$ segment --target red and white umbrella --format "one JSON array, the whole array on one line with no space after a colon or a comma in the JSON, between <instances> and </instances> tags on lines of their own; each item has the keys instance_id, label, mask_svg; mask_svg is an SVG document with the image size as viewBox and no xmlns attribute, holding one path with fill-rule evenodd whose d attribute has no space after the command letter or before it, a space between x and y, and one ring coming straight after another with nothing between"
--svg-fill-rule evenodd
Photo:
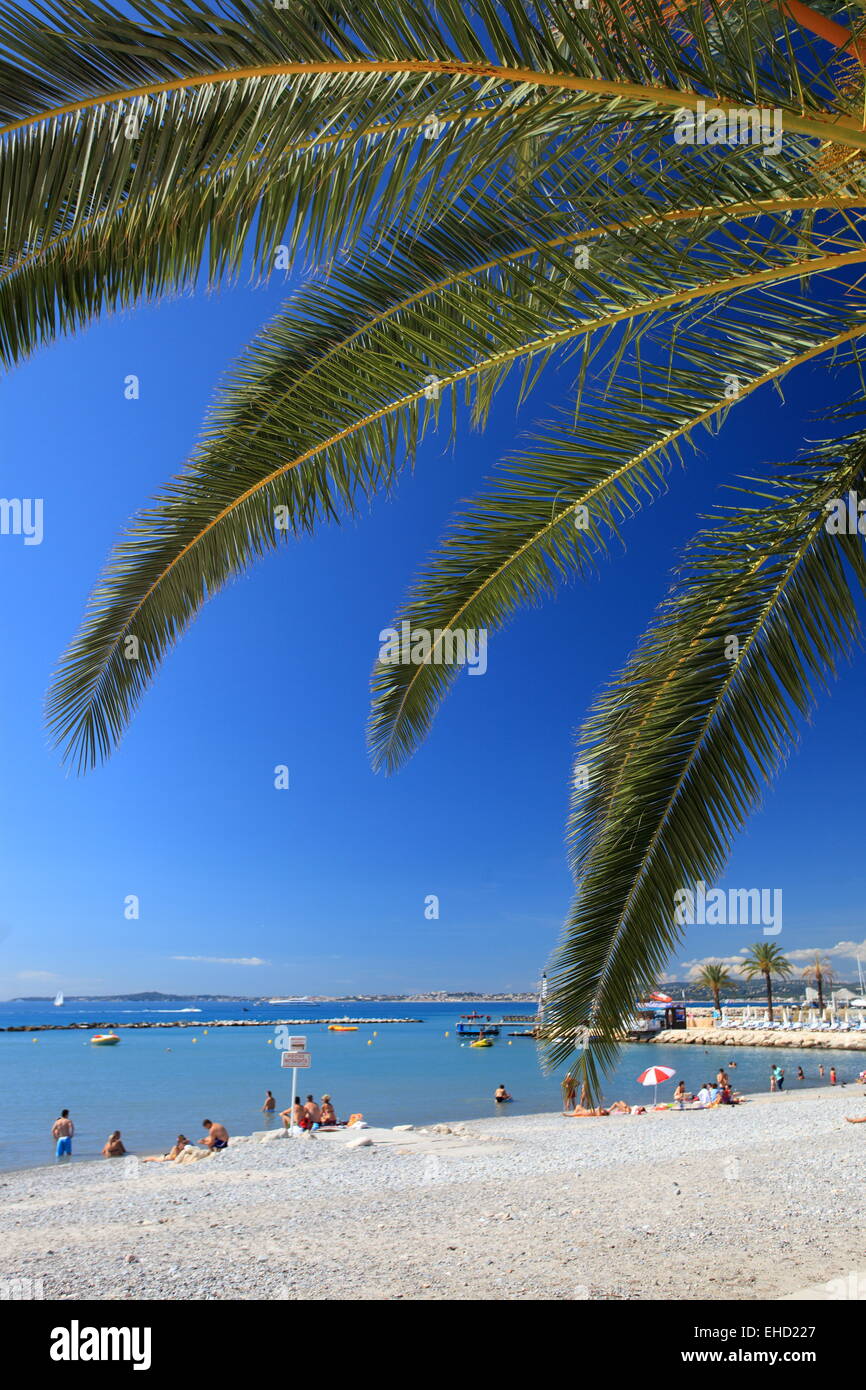
<instances>
[{"instance_id":1,"label":"red and white umbrella","mask_svg":"<svg viewBox=\"0 0 866 1390\"><path fill-rule=\"evenodd\" d=\"M638 1083L647 1086L652 1085L656 1088L654 1094L654 1105L657 1099L657 1086L669 1080L676 1074L675 1069L663 1066L653 1066L644 1071L637 1079Z\"/></svg>"}]
</instances>

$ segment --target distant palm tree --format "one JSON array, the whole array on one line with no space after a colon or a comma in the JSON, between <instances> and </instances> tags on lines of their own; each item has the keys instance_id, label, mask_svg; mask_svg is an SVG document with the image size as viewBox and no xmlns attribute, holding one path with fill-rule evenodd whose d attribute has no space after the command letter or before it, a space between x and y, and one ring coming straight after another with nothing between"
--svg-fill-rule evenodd
<instances>
[{"instance_id":1,"label":"distant palm tree","mask_svg":"<svg viewBox=\"0 0 866 1390\"><path fill-rule=\"evenodd\" d=\"M814 981L818 995L818 1008L823 1012L824 1004L824 995L823 990L824 984L832 984L834 977L834 973L827 958L817 952L812 960L802 973L804 978L809 981Z\"/></svg>"},{"instance_id":2,"label":"distant palm tree","mask_svg":"<svg viewBox=\"0 0 866 1390\"><path fill-rule=\"evenodd\" d=\"M773 1021L772 976L786 977L792 973L793 968L778 946L767 943L756 943L751 946L741 968L744 975L751 979L758 975L765 976L769 1021Z\"/></svg>"},{"instance_id":3,"label":"distant palm tree","mask_svg":"<svg viewBox=\"0 0 866 1390\"><path fill-rule=\"evenodd\" d=\"M695 984L702 988L712 992L715 1009L721 1012L720 995L721 990L731 991L737 989L737 983L726 967L720 962L711 962L703 966L695 980Z\"/></svg>"}]
</instances>

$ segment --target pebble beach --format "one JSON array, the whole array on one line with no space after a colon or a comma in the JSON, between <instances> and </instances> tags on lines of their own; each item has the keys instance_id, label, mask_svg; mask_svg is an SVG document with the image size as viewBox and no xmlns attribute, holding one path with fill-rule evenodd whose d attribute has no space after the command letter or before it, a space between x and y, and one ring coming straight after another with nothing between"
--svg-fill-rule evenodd
<instances>
[{"instance_id":1,"label":"pebble beach","mask_svg":"<svg viewBox=\"0 0 866 1390\"><path fill-rule=\"evenodd\" d=\"M0 1180L0 1289L20 1289L22 1279L45 1300L440 1300L785 1299L842 1279L866 1297L866 1276L859 1277L866 1224L861 1197L866 1128L845 1123L845 1116L866 1114L866 1097L859 1086L756 1097L737 1107L572 1120L556 1114L512 1116L419 1128L349 1130L312 1137L236 1136L227 1151L187 1165L144 1165L131 1158L5 1173Z\"/></svg>"}]
</instances>

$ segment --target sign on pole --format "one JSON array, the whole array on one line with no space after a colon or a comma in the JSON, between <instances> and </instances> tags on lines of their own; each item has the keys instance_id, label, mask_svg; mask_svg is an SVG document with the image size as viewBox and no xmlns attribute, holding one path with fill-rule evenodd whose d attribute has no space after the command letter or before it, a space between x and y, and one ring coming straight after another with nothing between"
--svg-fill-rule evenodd
<instances>
[{"instance_id":1,"label":"sign on pole","mask_svg":"<svg viewBox=\"0 0 866 1390\"><path fill-rule=\"evenodd\" d=\"M281 1052L281 1067L291 1069L292 1073L291 1090L291 1116L290 1135L294 1136L295 1131L294 1110L295 1097L297 1085L297 1070L302 1069L308 1069L311 1065L311 1054L306 1051L306 1036L294 1036L290 1038L291 1050Z\"/></svg>"},{"instance_id":2,"label":"sign on pole","mask_svg":"<svg viewBox=\"0 0 866 1390\"><path fill-rule=\"evenodd\" d=\"M286 1051L281 1054L281 1066L284 1068L299 1069L308 1069L311 1065L311 1054L302 1050Z\"/></svg>"}]
</instances>

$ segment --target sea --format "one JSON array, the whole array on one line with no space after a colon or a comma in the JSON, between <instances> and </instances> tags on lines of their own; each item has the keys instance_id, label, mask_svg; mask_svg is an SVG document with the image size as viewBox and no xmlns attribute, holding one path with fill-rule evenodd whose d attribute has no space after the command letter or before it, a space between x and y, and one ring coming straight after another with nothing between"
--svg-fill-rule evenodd
<instances>
[{"instance_id":1,"label":"sea","mask_svg":"<svg viewBox=\"0 0 866 1390\"><path fill-rule=\"evenodd\" d=\"M297 1072L300 1095L330 1093L340 1120L359 1112L373 1125L426 1124L560 1110L562 1076L545 1074L534 1039L506 1035L526 1024L506 1024L490 1049L473 1049L454 1032L460 1015L477 1009L497 1023L506 1014L531 1014L533 1006L516 1004L364 1002L267 1004L213 1003L182 999L145 1003L0 1003L0 1028L30 1024L88 1023L100 1028L137 1022L194 1022L194 1028L118 1029L121 1042L115 1047L92 1047L89 1030L0 1034L0 1171L43 1165L54 1160L50 1128L62 1108L68 1108L76 1126L72 1161L97 1158L109 1132L119 1128L128 1151L141 1155L166 1151L181 1131L193 1140L201 1137L204 1117L225 1124L230 1133L247 1134L282 1122L260 1113L267 1088L273 1092L280 1110L291 1100L291 1073L281 1068L274 1027L210 1028L219 1019L301 1020L290 1031L306 1036L311 1068ZM680 1076L693 1091L724 1066L743 1093L768 1091L770 1066L778 1062L785 1070L788 1091L823 1085L817 1065L836 1066L839 1083L852 1083L866 1064L866 1054L859 1052L745 1048L732 1049L626 1044L604 1087L605 1099L651 1104L654 1091L639 1084L636 1078L650 1065L674 1067L676 1078L659 1089L658 1100L669 1099ZM330 1033L322 1019L367 1019L356 1032ZM501 1082L513 1097L512 1104L496 1106L492 1095ZM805 1082L796 1081L797 1065L803 1065ZM396 1023L374 1023L381 1017L398 1019Z\"/></svg>"}]
</instances>

